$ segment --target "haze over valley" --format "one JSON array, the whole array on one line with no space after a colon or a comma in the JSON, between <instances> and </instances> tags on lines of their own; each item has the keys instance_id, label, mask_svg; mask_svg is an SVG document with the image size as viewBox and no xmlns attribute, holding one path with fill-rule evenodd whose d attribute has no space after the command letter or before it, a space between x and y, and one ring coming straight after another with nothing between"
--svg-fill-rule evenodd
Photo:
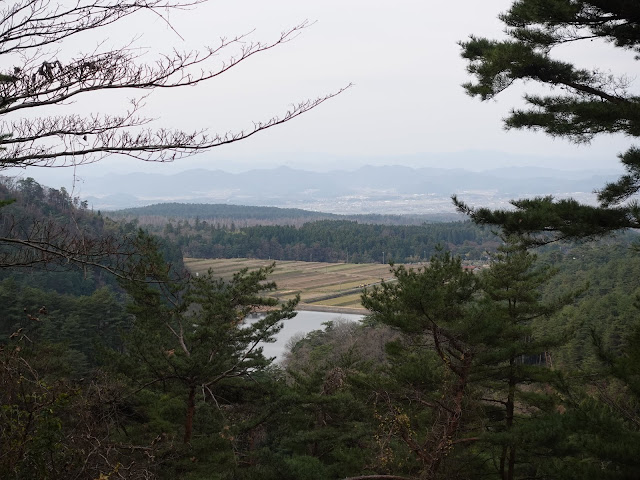
<instances>
[{"instance_id":1,"label":"haze over valley","mask_svg":"<svg viewBox=\"0 0 640 480\"><path fill-rule=\"evenodd\" d=\"M594 190L617 177L613 171L592 169L581 171L568 171L537 167L505 167L477 172L466 169L424 168L413 168L405 166L367 166L352 170L336 170L321 172L285 167L250 170L238 173L231 173L220 170L194 169L172 174L156 173L115 173L93 177L83 177L78 188L82 197L95 209L112 210L168 202L195 203L221 203L242 205L286 207L340 214L420 214L453 213L454 207L450 198L452 194L458 194L471 204L493 207L505 207L511 199L549 194L559 198L572 197L591 204L595 199Z\"/></svg>"}]
</instances>

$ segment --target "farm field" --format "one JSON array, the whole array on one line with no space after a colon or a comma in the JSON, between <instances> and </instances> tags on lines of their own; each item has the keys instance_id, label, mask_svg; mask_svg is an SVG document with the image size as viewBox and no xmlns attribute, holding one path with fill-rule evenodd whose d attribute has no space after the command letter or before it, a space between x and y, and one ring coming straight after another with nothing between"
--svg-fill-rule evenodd
<instances>
[{"instance_id":1,"label":"farm field","mask_svg":"<svg viewBox=\"0 0 640 480\"><path fill-rule=\"evenodd\" d=\"M301 299L299 309L353 313L367 313L360 305L360 295L364 286L394 280L388 264L356 264L289 261L277 261L275 270L270 278L277 283L278 289L274 294L275 297L285 300L300 294ZM185 258L184 263L192 274L205 274L210 268L217 277L229 278L236 272L245 267L251 269L269 265L270 261L244 258L228 259L207 259Z\"/></svg>"}]
</instances>

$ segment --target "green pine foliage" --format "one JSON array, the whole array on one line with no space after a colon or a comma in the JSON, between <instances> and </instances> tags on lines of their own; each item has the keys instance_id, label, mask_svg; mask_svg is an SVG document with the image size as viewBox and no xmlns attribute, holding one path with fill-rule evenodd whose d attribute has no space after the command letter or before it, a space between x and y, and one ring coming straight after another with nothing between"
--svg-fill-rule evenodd
<instances>
[{"instance_id":1,"label":"green pine foliage","mask_svg":"<svg viewBox=\"0 0 640 480\"><path fill-rule=\"evenodd\" d=\"M623 72L616 75L598 67L580 68L568 62L554 59L554 49L570 43L587 45L594 41L608 42L615 49L628 51L630 64L638 58L640 39L640 5L632 0L608 1L538 0L517 0L500 18L506 27L507 39L498 41L471 36L469 40L461 43L463 56L467 61L467 70L475 80L463 85L469 95L488 101L515 83L533 83L547 87L546 94L524 94L527 109L514 109L504 122L507 128L540 130L551 136L565 138L578 143L589 142L595 135L621 133L633 138L640 136L640 98L635 94L630 81ZM599 193L600 206L583 205L572 199L555 200L551 196L512 201L515 210L473 209L454 196L454 202L460 211L466 213L479 224L500 225L506 234L522 234L533 244L563 239L589 238L620 229L640 227L640 210L632 198L640 188L640 151L634 145L618 157L628 172L617 181L604 186Z\"/></svg>"},{"instance_id":2,"label":"green pine foliage","mask_svg":"<svg viewBox=\"0 0 640 480\"><path fill-rule=\"evenodd\" d=\"M638 291L636 280L640 274L640 262L633 246L637 236L631 234L615 239L605 239L573 246L554 246L541 253L541 261L552 264L559 272L543 289L548 294L561 289L577 289L589 285L579 302L566 308L560 317L550 322L544 319L536 322L537 327L559 336L563 335L563 331L570 332L570 337L564 347L552 350L554 364L561 368L572 370L577 368L585 372L601 372L602 363L594 346L594 335L597 339L601 349L616 357L624 355L624 351L632 343L629 339L637 321L638 310L636 306Z\"/></svg>"},{"instance_id":3,"label":"green pine foliage","mask_svg":"<svg viewBox=\"0 0 640 480\"><path fill-rule=\"evenodd\" d=\"M382 284L363 294L363 305L373 312L372 319L397 329L405 335L405 342L395 345L393 367L400 368L411 382L393 389L386 402L386 411L382 416L397 439L413 452L423 474L431 479L443 471L448 471L450 454L454 442L463 444L467 438L469 389L475 353L473 345L477 331L473 327L477 319L475 304L480 285L478 277L463 269L459 259L444 254L432 259L429 266L415 270L397 266L393 270L397 282ZM422 364L421 372L410 366L417 366L416 360Z\"/></svg>"},{"instance_id":4,"label":"green pine foliage","mask_svg":"<svg viewBox=\"0 0 640 480\"><path fill-rule=\"evenodd\" d=\"M505 121L506 127L540 130L554 137L562 137L577 142L587 142L597 135L619 133L635 138L639 136L639 99L625 74L615 75L597 68L579 68L571 63L554 59L555 48L563 45L602 41L638 59L640 5L633 1L518 0L500 17L506 26L507 40L499 41L473 37L461 44L473 81L465 85L467 92L484 100L493 98L516 82L530 82L550 88L545 93L525 94L526 109L515 109ZM557 331L562 323L577 332L567 346L555 350L556 365L564 370L568 382L561 391L567 410L548 423L550 433L544 440L558 457L551 469L539 473L564 478L636 478L638 470L638 402L637 373L634 363L638 352L637 314L632 301L637 294L634 253L621 254L607 244L607 256L614 259L609 263L599 262L603 252L572 252L562 260L568 282L579 276L592 282L586 300L570 310L547 331ZM551 197L515 200L510 210L473 209L454 196L454 202L460 211L468 214L477 224L499 225L505 234L519 234L524 244L540 245L562 240L593 239L614 231L640 226L640 211L635 197L640 188L640 152L635 145L618 156L627 173L598 192L599 206L583 205L573 199L556 200ZM561 433L568 426L572 434Z\"/></svg>"},{"instance_id":5,"label":"green pine foliage","mask_svg":"<svg viewBox=\"0 0 640 480\"><path fill-rule=\"evenodd\" d=\"M58 345L61 350L59 361L66 364L66 373L79 379L102 362L100 353L103 348L121 350L123 346L121 335L129 323L128 316L120 299L107 287L102 288L87 296L62 295L29 287L20 287L13 279L9 278L0 282L0 300L3 306L3 311L0 315L0 342L7 342L12 339L21 339L27 343L44 343L52 345Z\"/></svg>"},{"instance_id":6,"label":"green pine foliage","mask_svg":"<svg viewBox=\"0 0 640 480\"><path fill-rule=\"evenodd\" d=\"M136 318L128 337L128 345L124 361L139 386L156 385L178 391L185 401L184 444L190 444L197 430L195 419L199 398L218 406L255 375L268 367L272 360L264 357L260 343L271 341L282 325L282 321L293 317L297 299L278 305L278 300L263 295L276 287L272 282L266 282L267 275L273 270L274 265L253 271L241 270L229 281L214 278L211 274L196 278L172 278L172 271L165 262L154 240L140 231L138 242L142 252L130 269L135 273L132 280L122 280L121 284L130 296L129 312ZM261 309L265 312L263 318L243 324L245 318Z\"/></svg>"},{"instance_id":7,"label":"green pine foliage","mask_svg":"<svg viewBox=\"0 0 640 480\"><path fill-rule=\"evenodd\" d=\"M487 476L504 479L537 478L552 453L538 427L554 420L565 401L555 385L561 377L551 368L548 352L566 342L568 336L536 329L536 321L554 316L576 297L580 290L544 299L542 289L556 273L546 266L535 263L535 257L515 241L507 241L493 258L490 268L477 275L463 269L460 261L447 254L433 258L429 266L415 271L401 267L393 269L397 281L374 288L363 296L363 304L373 311L372 320L393 327L403 333L401 339L389 344L387 351L389 361L387 395L387 416L392 415L396 440L406 445L419 462L421 474L429 478L479 478ZM562 428L555 426L555 435L562 435Z\"/></svg>"},{"instance_id":8,"label":"green pine foliage","mask_svg":"<svg viewBox=\"0 0 640 480\"><path fill-rule=\"evenodd\" d=\"M574 300L580 291L566 293L559 297L543 300L541 290L557 272L544 265L537 265L535 256L522 247L516 239L508 239L493 258L490 268L482 274L482 315L489 320L483 324L484 335L476 357L475 376L482 391L481 401L486 413L484 441L494 446L492 463L497 466L498 478L511 479L537 475L537 464L548 455L547 449L532 433L537 427L537 422L549 415L553 415L561 397L553 387L557 374L551 370L549 351L567 342L567 336L534 328L537 320L550 317Z\"/></svg>"}]
</instances>

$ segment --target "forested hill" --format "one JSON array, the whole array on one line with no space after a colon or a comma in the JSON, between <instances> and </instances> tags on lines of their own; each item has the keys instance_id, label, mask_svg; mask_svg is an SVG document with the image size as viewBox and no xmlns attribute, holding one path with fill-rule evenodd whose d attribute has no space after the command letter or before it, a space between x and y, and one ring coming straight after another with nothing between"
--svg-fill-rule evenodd
<instances>
[{"instance_id":1,"label":"forested hill","mask_svg":"<svg viewBox=\"0 0 640 480\"><path fill-rule=\"evenodd\" d=\"M156 223L160 217L163 221L176 220L192 220L197 218L215 223L224 224L231 222L255 224L292 224L323 219L336 219L341 217L340 215L293 208L287 208L252 206L221 204L175 203L161 203L142 207L130 208L109 212L108 216L115 219L138 219L141 224L150 223Z\"/></svg>"},{"instance_id":2,"label":"forested hill","mask_svg":"<svg viewBox=\"0 0 640 480\"><path fill-rule=\"evenodd\" d=\"M460 219L460 215L448 213L417 215L385 215L377 214L343 215L292 208L286 208L263 206L253 206L222 204L188 203L162 203L141 207L131 208L108 212L107 216L119 220L123 219L129 221L135 218L142 225L162 225L171 221L200 219L214 224L229 226L233 223L239 226L270 225L294 225L299 226L307 222L321 220L351 220L360 223L366 223L390 225L420 225L426 222L456 221Z\"/></svg>"},{"instance_id":3,"label":"forested hill","mask_svg":"<svg viewBox=\"0 0 640 480\"><path fill-rule=\"evenodd\" d=\"M218 258L242 257L281 260L364 263L385 261L408 262L427 259L441 247L471 259L477 259L497 246L497 237L488 229L481 228L469 222L459 221L459 216L450 214L412 215L355 215L349 216L287 208L210 204L163 203L145 207L122 210L105 214L114 219L142 227L178 246L185 257Z\"/></svg>"},{"instance_id":4,"label":"forested hill","mask_svg":"<svg viewBox=\"0 0 640 480\"><path fill-rule=\"evenodd\" d=\"M118 227L107 219L89 210L87 203L70 194L64 187L58 190L41 185L32 178L18 180L8 177L0 177L0 199L4 204L0 210L0 236L5 240L0 254L0 280L9 278L17 283L67 294L88 294L94 291L97 287L115 283L113 276L101 271L88 268L81 268L72 263L68 263L58 255L47 255L46 250L61 251L66 247L71 250L77 247L75 238L99 238L105 236L107 228L114 232ZM36 248L29 248L19 243L13 242L14 238L29 244L34 244Z\"/></svg>"},{"instance_id":5,"label":"forested hill","mask_svg":"<svg viewBox=\"0 0 640 480\"><path fill-rule=\"evenodd\" d=\"M136 222L115 222L90 209L87 202L69 193L64 187L57 189L41 185L32 178L20 179L0 176L0 236L3 245L0 251L0 281L10 279L17 284L73 295L89 295L100 287L116 285L116 277L102 267L114 270L116 265L130 249L128 241L136 235L138 230ZM166 259L177 269L182 269L182 256L178 248L162 240L159 244ZM119 261L115 258L118 254L122 255Z\"/></svg>"},{"instance_id":6,"label":"forested hill","mask_svg":"<svg viewBox=\"0 0 640 480\"><path fill-rule=\"evenodd\" d=\"M469 222L436 223L420 225L396 225L366 224L345 220L323 220L306 223L300 227L288 225L258 225L239 228L216 225L198 219L194 222L167 223L164 227L146 227L154 234L161 235L180 247L185 257L213 258L244 257L277 260L294 260L324 262L373 263L386 261L411 262L427 259L441 247L470 259L477 259L485 255L486 250L493 250L499 243L498 239L490 229L479 227Z\"/></svg>"},{"instance_id":7,"label":"forested hill","mask_svg":"<svg viewBox=\"0 0 640 480\"><path fill-rule=\"evenodd\" d=\"M540 256L540 260L553 266L557 271L557 275L549 280L543 290L549 297L555 292L580 288L587 285L587 290L578 302L564 310L562 320L548 323L548 328L555 331L560 335L563 328L568 328L573 333L566 345L557 351L557 360L572 368L588 369L598 365L597 350L594 346L594 337L599 339L601 348L611 352L619 353L627 341L627 337L637 320L640 295L636 280L640 277L640 257L636 254L640 237L637 232L631 231L583 244L561 244L550 246Z\"/></svg>"}]
</instances>

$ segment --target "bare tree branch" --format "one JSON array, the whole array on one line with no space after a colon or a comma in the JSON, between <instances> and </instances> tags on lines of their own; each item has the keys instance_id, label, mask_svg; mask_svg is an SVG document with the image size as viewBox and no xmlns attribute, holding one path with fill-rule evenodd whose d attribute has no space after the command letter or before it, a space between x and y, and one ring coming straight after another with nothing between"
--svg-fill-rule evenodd
<instances>
[{"instance_id":1,"label":"bare tree branch","mask_svg":"<svg viewBox=\"0 0 640 480\"><path fill-rule=\"evenodd\" d=\"M64 66L57 58L50 58L37 65L31 56L22 67L16 67L0 79L0 134L3 138L0 144L5 149L0 158L0 168L35 166L68 166L96 162L112 154L123 154L139 160L165 162L191 155L200 151L243 140L259 132L293 119L342 92L347 86L327 95L293 104L284 114L253 123L253 128L234 132L208 133L206 129L189 132L177 130L142 128L154 120L140 115L143 104L140 98L132 100L132 105L124 114L112 116L107 114L45 116L6 120L6 115L34 108L62 105L75 98L97 91L126 90L145 90L191 86L219 76L256 54L265 52L290 41L310 24L305 21L285 31L273 42L249 42L247 33L230 39L222 38L217 46L198 51L181 52L176 50L151 64L140 62L143 56L129 46L107 52L80 56ZM30 0L20 10L17 6L5 8L0 26L5 26L4 34L0 33L0 54L29 50L89 29L102 27L143 8L152 11L170 6L165 2L121 4L99 1L92 3L78 1L77 8L53 8L49 2ZM237 50L215 68L206 67L231 47ZM199 2L172 5L181 8ZM11 15L28 17L19 22Z\"/></svg>"},{"instance_id":2,"label":"bare tree branch","mask_svg":"<svg viewBox=\"0 0 640 480\"><path fill-rule=\"evenodd\" d=\"M99 46L91 53L73 53L69 40L91 31L107 28L132 15L152 14L173 28L166 16L169 11L193 8L207 0L56 0L17 0L0 4L0 51L6 71L0 71L0 171L14 167L65 167L93 163L115 154L145 161L168 162L216 147L246 139L260 132L292 120L345 90L349 85L332 93L292 104L282 114L250 123L248 128L218 133L209 132L206 126L193 132L153 126L157 120L143 114L144 101L153 90L192 86L216 78L255 55L267 52L292 40L311 24L307 20L283 31L270 42L250 40L253 31L228 38L221 38L215 45L189 51L175 50L150 59L132 42L107 50ZM78 230L39 218L30 226L20 225L4 212L0 213L0 267L72 263L99 267L118 275L133 251L126 240L89 238ZM95 93L112 91L133 92L136 96L117 113L67 114L57 112L56 108L89 97ZM115 261L113 255L122 255Z\"/></svg>"}]
</instances>

